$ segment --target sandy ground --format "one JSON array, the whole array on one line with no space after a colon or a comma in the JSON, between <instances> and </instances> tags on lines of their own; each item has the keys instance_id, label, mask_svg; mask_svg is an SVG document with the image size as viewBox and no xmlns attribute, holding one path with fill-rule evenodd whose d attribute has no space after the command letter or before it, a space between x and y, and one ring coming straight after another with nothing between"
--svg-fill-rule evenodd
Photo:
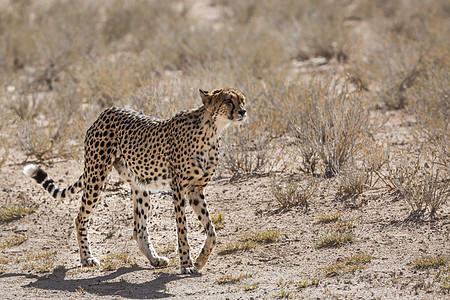
<instances>
[{"instance_id":1,"label":"sandy ground","mask_svg":"<svg viewBox=\"0 0 450 300\"><path fill-rule=\"evenodd\" d=\"M132 235L132 205L129 197L129 188L113 172L102 196L102 200L91 219L90 236L94 255L101 259L112 255L128 253L132 262L111 270L79 268L80 264L73 220L78 210L79 196L59 204L22 173L24 157L17 151L10 155L8 162L1 168L0 195L3 204L26 203L37 207L36 211L18 220L1 224L0 240L5 241L17 236L27 236L27 240L20 245L0 248L0 290L2 299L59 299L72 298L135 299L172 297L179 299L267 299L284 297L326 299L443 299L447 296L435 279L437 270L421 271L412 267L411 260L427 255L450 254L450 212L448 206L443 208L435 222L404 222L409 212L407 204L391 196L383 189L370 190L356 198L343 200L336 199L333 181L322 181L319 194L310 200L309 210L299 207L281 211L271 192L272 180L270 176L243 178L234 181L228 176L216 177L208 187L206 197L213 216L220 212L225 216L224 228L217 230L218 244L212 256L200 275L180 275L176 252L176 236L174 214L170 198L168 194L155 194L149 220L150 235L156 249L171 259L169 268L155 270L140 253ZM317 248L320 238L329 232L332 225L318 222L321 215L342 212L342 219L351 220L356 242L336 248ZM276 242L262 245L256 248L227 255L218 255L219 250L250 232L273 230L282 233ZM321 268L343 261L346 257L362 253L372 255L372 259L363 269L324 278ZM45 167L50 175L62 185L76 180L81 173L81 166L75 161L55 161ZM188 208L189 237L193 256L197 255L204 238L200 225L195 219L192 209ZM405 145L408 138L403 123L392 118L379 133L379 137L388 137L395 132L398 140L393 140L391 144ZM298 283L321 277L320 285L300 288ZM233 283L222 283L225 275L242 278ZM39 270L48 260L50 265L48 271ZM44 253L52 255L49 259L35 257ZM280 180L287 182L293 179L280 174Z\"/></svg>"}]
</instances>

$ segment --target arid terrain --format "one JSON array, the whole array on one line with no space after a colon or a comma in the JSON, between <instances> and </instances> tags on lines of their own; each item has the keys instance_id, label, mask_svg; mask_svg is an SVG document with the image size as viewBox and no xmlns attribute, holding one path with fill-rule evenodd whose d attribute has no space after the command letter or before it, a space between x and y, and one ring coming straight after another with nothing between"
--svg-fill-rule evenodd
<instances>
[{"instance_id":1,"label":"arid terrain","mask_svg":"<svg viewBox=\"0 0 450 300\"><path fill-rule=\"evenodd\" d=\"M304 1L231 1L225 0L167 1L23 1L0 1L0 189L0 299L141 299L164 298L187 299L447 299L450 291L450 250L449 57L450 8L446 1ZM114 105L126 107L160 118L168 118L181 110L201 106L198 88L210 90L231 85L243 91L248 100L248 122L238 127L230 128L223 134L221 163L205 193L217 234L217 244L210 259L199 275L181 275L177 252L175 215L170 193L154 193L148 220L149 235L158 253L171 259L168 268L153 269L133 240L133 218L129 187L113 170L89 224L92 253L102 262L100 267L81 268L74 222L82 194L59 203L21 171L28 162L42 166L61 187L75 182L83 172L83 134L103 109ZM186 208L192 257L198 256L205 235L191 208Z\"/></svg>"}]
</instances>

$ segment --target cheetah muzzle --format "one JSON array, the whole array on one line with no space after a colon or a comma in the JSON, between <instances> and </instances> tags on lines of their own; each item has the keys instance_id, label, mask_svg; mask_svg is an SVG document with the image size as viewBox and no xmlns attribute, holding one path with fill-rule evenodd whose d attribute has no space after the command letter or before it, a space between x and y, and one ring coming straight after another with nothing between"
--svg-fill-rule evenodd
<instances>
[{"instance_id":1,"label":"cheetah muzzle","mask_svg":"<svg viewBox=\"0 0 450 300\"><path fill-rule=\"evenodd\" d=\"M210 92L199 90L203 105L198 108L181 112L169 119L161 120L147 116L131 110L114 107L105 110L87 131L84 144L85 152L84 172L77 182L63 189L58 188L55 183L44 170L34 165L27 165L23 172L34 179L56 199L63 199L83 191L80 209L75 221L81 262L83 266L99 265L99 261L91 254L88 232L89 219L98 202L103 185L113 167L117 170L121 178L130 183L133 206L134 228L133 237L137 242L139 249L149 260L153 267L164 267L168 265L168 259L157 254L148 236L147 217L150 206L149 191L158 191L171 188L176 217L179 256L182 273L196 273L204 267L216 243L216 233L205 202L204 190L214 172L218 162L220 135L227 126L244 121L247 115L245 107L245 96L236 89L224 88ZM186 199L189 202L205 230L206 238L201 251L194 264L190 256L190 248L188 243L185 211Z\"/></svg>"}]
</instances>

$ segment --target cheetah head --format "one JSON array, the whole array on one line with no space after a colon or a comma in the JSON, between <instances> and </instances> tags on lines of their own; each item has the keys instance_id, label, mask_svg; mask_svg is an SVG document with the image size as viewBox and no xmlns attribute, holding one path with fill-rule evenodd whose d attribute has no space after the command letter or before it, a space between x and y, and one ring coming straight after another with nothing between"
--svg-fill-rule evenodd
<instances>
[{"instance_id":1,"label":"cheetah head","mask_svg":"<svg viewBox=\"0 0 450 300\"><path fill-rule=\"evenodd\" d=\"M216 89L210 92L199 89L200 94L204 105L206 109L216 120L218 128L222 129L233 123L241 123L246 119L247 115L245 104L245 97L239 90L228 88L223 88L219 89Z\"/></svg>"}]
</instances>

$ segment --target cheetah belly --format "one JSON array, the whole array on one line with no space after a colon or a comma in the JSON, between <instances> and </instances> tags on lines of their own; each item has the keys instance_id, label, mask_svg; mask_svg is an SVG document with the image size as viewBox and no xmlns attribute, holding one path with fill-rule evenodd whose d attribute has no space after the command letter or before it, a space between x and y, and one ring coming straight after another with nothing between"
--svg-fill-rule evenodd
<instances>
[{"instance_id":1,"label":"cheetah belly","mask_svg":"<svg viewBox=\"0 0 450 300\"><path fill-rule=\"evenodd\" d=\"M171 176L169 170L168 172L168 167L161 167L159 168L149 169L149 171L141 172L133 172L134 174L138 173L140 175L134 175L134 181L136 186L141 186L143 190L152 191L166 191L170 190Z\"/></svg>"},{"instance_id":2,"label":"cheetah belly","mask_svg":"<svg viewBox=\"0 0 450 300\"><path fill-rule=\"evenodd\" d=\"M121 160L115 164L115 167L118 172L120 177L136 187L148 191L169 191L170 189L171 175L168 167L163 163L157 167L146 165L141 166L131 165L123 160Z\"/></svg>"}]
</instances>

